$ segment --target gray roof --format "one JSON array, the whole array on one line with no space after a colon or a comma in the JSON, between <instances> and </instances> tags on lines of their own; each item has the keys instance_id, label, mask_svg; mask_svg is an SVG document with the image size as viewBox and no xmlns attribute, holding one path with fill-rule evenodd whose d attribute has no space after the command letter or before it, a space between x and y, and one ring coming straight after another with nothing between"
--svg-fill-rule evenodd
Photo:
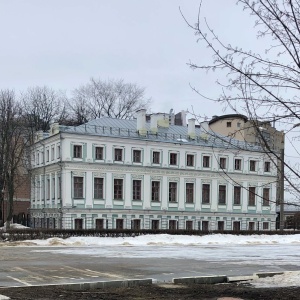
<instances>
[{"instance_id":1,"label":"gray roof","mask_svg":"<svg viewBox=\"0 0 300 300\"><path fill-rule=\"evenodd\" d=\"M207 132L200 128L195 128L196 137L193 139L189 138L188 133L188 127L184 126L172 125L168 127L162 127L158 126L158 132L154 133L150 131L150 123L146 123L147 135L140 135L137 130L137 120L116 119L104 117L103 118L95 119L85 124L77 126L60 126L60 131L63 132L97 136L118 137L132 139L149 140L153 141L195 145L199 146L220 148L241 149L251 151L262 151L261 147L254 144L248 143L217 134L211 131Z\"/></svg>"}]
</instances>

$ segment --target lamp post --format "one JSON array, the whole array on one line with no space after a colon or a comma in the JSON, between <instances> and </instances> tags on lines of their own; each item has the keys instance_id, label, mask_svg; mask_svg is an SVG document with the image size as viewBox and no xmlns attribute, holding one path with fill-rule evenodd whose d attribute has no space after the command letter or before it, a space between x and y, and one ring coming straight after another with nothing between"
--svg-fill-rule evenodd
<instances>
[{"instance_id":1,"label":"lamp post","mask_svg":"<svg viewBox=\"0 0 300 300\"><path fill-rule=\"evenodd\" d=\"M5 212L4 207L4 187L1 191L2 205L2 217L1 215L2 219L2 225L3 227L5 222L3 221L5 220L4 215L4 210Z\"/></svg>"}]
</instances>

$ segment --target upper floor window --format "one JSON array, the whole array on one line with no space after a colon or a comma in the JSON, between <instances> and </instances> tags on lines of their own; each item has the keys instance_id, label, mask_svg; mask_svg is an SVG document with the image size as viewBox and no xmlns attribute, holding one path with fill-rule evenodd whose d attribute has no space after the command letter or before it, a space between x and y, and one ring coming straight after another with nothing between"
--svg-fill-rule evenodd
<instances>
[{"instance_id":1,"label":"upper floor window","mask_svg":"<svg viewBox=\"0 0 300 300\"><path fill-rule=\"evenodd\" d=\"M226 123L227 127L231 127L232 123L233 122L228 122Z\"/></svg>"},{"instance_id":2,"label":"upper floor window","mask_svg":"<svg viewBox=\"0 0 300 300\"><path fill-rule=\"evenodd\" d=\"M203 156L203 167L205 168L209 168L210 166L210 156Z\"/></svg>"},{"instance_id":3,"label":"upper floor window","mask_svg":"<svg viewBox=\"0 0 300 300\"><path fill-rule=\"evenodd\" d=\"M194 155L188 154L187 153L186 161L186 165L191 167L194 166Z\"/></svg>"},{"instance_id":4,"label":"upper floor window","mask_svg":"<svg viewBox=\"0 0 300 300\"><path fill-rule=\"evenodd\" d=\"M152 181L152 185L151 198L152 201L158 201L156 202L160 201L160 182L158 181Z\"/></svg>"},{"instance_id":5,"label":"upper floor window","mask_svg":"<svg viewBox=\"0 0 300 300\"><path fill-rule=\"evenodd\" d=\"M241 187L239 186L234 186L234 205L240 205L241 203Z\"/></svg>"},{"instance_id":6,"label":"upper floor window","mask_svg":"<svg viewBox=\"0 0 300 300\"><path fill-rule=\"evenodd\" d=\"M249 187L248 192L248 205L251 206L255 206L256 189L256 188L257 187Z\"/></svg>"},{"instance_id":7,"label":"upper floor window","mask_svg":"<svg viewBox=\"0 0 300 300\"><path fill-rule=\"evenodd\" d=\"M220 169L226 169L226 158L222 157L221 157L219 161L219 165Z\"/></svg>"},{"instance_id":8,"label":"upper floor window","mask_svg":"<svg viewBox=\"0 0 300 300\"><path fill-rule=\"evenodd\" d=\"M189 203L193 203L194 201L194 183L186 183L186 202Z\"/></svg>"},{"instance_id":9,"label":"upper floor window","mask_svg":"<svg viewBox=\"0 0 300 300\"><path fill-rule=\"evenodd\" d=\"M240 159L235 159L234 164L234 169L237 170L241 170L242 162L242 160Z\"/></svg>"},{"instance_id":10,"label":"upper floor window","mask_svg":"<svg viewBox=\"0 0 300 300\"><path fill-rule=\"evenodd\" d=\"M47 149L46 152L46 161L49 162L49 149Z\"/></svg>"},{"instance_id":11,"label":"upper floor window","mask_svg":"<svg viewBox=\"0 0 300 300\"><path fill-rule=\"evenodd\" d=\"M160 162L160 152L156 151L153 151L152 156L152 163L157 164L161 163Z\"/></svg>"},{"instance_id":12,"label":"upper floor window","mask_svg":"<svg viewBox=\"0 0 300 300\"><path fill-rule=\"evenodd\" d=\"M170 153L170 165L177 165L177 153Z\"/></svg>"},{"instance_id":13,"label":"upper floor window","mask_svg":"<svg viewBox=\"0 0 300 300\"><path fill-rule=\"evenodd\" d=\"M133 180L133 190L132 188L133 194L133 200L141 200L142 183L142 181L140 180Z\"/></svg>"},{"instance_id":14,"label":"upper floor window","mask_svg":"<svg viewBox=\"0 0 300 300\"><path fill-rule=\"evenodd\" d=\"M103 199L103 194L104 196L103 189L104 191L104 186L103 182L104 182L103 178L94 178L94 198L97 199Z\"/></svg>"},{"instance_id":15,"label":"upper floor window","mask_svg":"<svg viewBox=\"0 0 300 300\"><path fill-rule=\"evenodd\" d=\"M177 182L169 182L169 202L177 202Z\"/></svg>"},{"instance_id":16,"label":"upper floor window","mask_svg":"<svg viewBox=\"0 0 300 300\"><path fill-rule=\"evenodd\" d=\"M83 177L73 177L74 183L74 198L83 198Z\"/></svg>"},{"instance_id":17,"label":"upper floor window","mask_svg":"<svg viewBox=\"0 0 300 300\"><path fill-rule=\"evenodd\" d=\"M264 165L264 172L270 172L270 162L265 162Z\"/></svg>"},{"instance_id":18,"label":"upper floor window","mask_svg":"<svg viewBox=\"0 0 300 300\"><path fill-rule=\"evenodd\" d=\"M54 147L51 147L51 160L53 161L55 158L55 151Z\"/></svg>"},{"instance_id":19,"label":"upper floor window","mask_svg":"<svg viewBox=\"0 0 300 300\"><path fill-rule=\"evenodd\" d=\"M80 145L74 145L73 148L73 157L76 158L82 158L82 146Z\"/></svg>"},{"instance_id":20,"label":"upper floor window","mask_svg":"<svg viewBox=\"0 0 300 300\"><path fill-rule=\"evenodd\" d=\"M114 150L114 160L117 161L122 161L123 155L123 149L117 148L116 148Z\"/></svg>"},{"instance_id":21,"label":"upper floor window","mask_svg":"<svg viewBox=\"0 0 300 300\"><path fill-rule=\"evenodd\" d=\"M254 160L250 160L249 165L249 167L250 171L256 171L256 161Z\"/></svg>"},{"instance_id":22,"label":"upper floor window","mask_svg":"<svg viewBox=\"0 0 300 300\"><path fill-rule=\"evenodd\" d=\"M60 158L60 145L58 145L57 148L57 158Z\"/></svg>"},{"instance_id":23,"label":"upper floor window","mask_svg":"<svg viewBox=\"0 0 300 300\"><path fill-rule=\"evenodd\" d=\"M95 147L95 159L98 160L103 160L103 154L104 150L103 152L103 147Z\"/></svg>"},{"instance_id":24,"label":"upper floor window","mask_svg":"<svg viewBox=\"0 0 300 300\"><path fill-rule=\"evenodd\" d=\"M263 188L263 206L269 206L270 189L268 188Z\"/></svg>"},{"instance_id":25,"label":"upper floor window","mask_svg":"<svg viewBox=\"0 0 300 300\"><path fill-rule=\"evenodd\" d=\"M226 185L219 185L219 197L218 201L219 199L218 203L222 205L226 204Z\"/></svg>"},{"instance_id":26,"label":"upper floor window","mask_svg":"<svg viewBox=\"0 0 300 300\"><path fill-rule=\"evenodd\" d=\"M133 150L133 162L140 163L141 161L141 150Z\"/></svg>"},{"instance_id":27,"label":"upper floor window","mask_svg":"<svg viewBox=\"0 0 300 300\"><path fill-rule=\"evenodd\" d=\"M123 179L114 179L114 199L117 200L122 200L123 198Z\"/></svg>"},{"instance_id":28,"label":"upper floor window","mask_svg":"<svg viewBox=\"0 0 300 300\"><path fill-rule=\"evenodd\" d=\"M202 204L209 204L210 202L210 184L202 184Z\"/></svg>"}]
</instances>

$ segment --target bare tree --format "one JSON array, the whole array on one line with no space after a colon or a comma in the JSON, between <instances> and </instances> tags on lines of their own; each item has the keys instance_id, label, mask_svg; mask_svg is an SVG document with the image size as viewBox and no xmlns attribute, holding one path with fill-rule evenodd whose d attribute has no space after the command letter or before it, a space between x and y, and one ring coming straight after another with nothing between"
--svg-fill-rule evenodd
<instances>
[{"instance_id":1,"label":"bare tree","mask_svg":"<svg viewBox=\"0 0 300 300\"><path fill-rule=\"evenodd\" d=\"M1 193L0 206L2 210L2 203L6 195L8 207L6 219L8 229L13 215L13 202L16 189L20 183L25 182L23 177L26 172L24 172L24 153L27 146L27 138L24 129L26 125L22 116L22 110L20 104L16 101L14 92L10 90L1 90L0 93L0 158L0 183ZM4 212L2 211L2 220L3 218Z\"/></svg>"},{"instance_id":2,"label":"bare tree","mask_svg":"<svg viewBox=\"0 0 300 300\"><path fill-rule=\"evenodd\" d=\"M125 119L129 119L133 117L135 111L142 108L148 108L150 101L149 99L145 99L145 89L137 86L136 84L126 83L122 80L113 80L103 81L99 79L91 78L90 82L73 91L73 96L69 104L73 115L73 119L77 121L79 125L93 119L103 117L107 117Z\"/></svg>"},{"instance_id":3,"label":"bare tree","mask_svg":"<svg viewBox=\"0 0 300 300\"><path fill-rule=\"evenodd\" d=\"M33 133L40 130L45 131L49 130L51 122L60 119L65 118L64 113L65 115L64 105L66 101L66 96L60 91L56 91L46 86L40 87L34 87L28 88L26 92L21 93L21 98L24 110L23 115L27 122L28 126L32 129Z\"/></svg>"},{"instance_id":4,"label":"bare tree","mask_svg":"<svg viewBox=\"0 0 300 300\"><path fill-rule=\"evenodd\" d=\"M266 46L263 52L257 53L250 49L246 50L238 46L233 46L222 41L210 26L206 18L201 17L202 10L200 5L198 17L196 24L187 23L194 31L198 39L197 41L210 49L212 58L210 62L208 57L202 57L206 61L200 64L194 63L188 64L192 69L201 70L207 72L217 72L221 78L217 82L221 90L220 96L213 100L228 106L237 113L243 113L253 120L252 124L260 138L260 142L266 152L276 156L278 169L283 175L283 165L285 169L284 175L287 189L295 198L300 199L299 171L294 166L285 162L282 155L275 151L262 134L260 127L261 121L265 122L280 121L286 133L292 131L295 127L300 126L300 102L299 95L300 79L300 2L296 0L238 0L237 4L250 13L255 19L255 26L258 38L266 40ZM198 93L206 98L202 93L195 88Z\"/></svg>"}]
</instances>

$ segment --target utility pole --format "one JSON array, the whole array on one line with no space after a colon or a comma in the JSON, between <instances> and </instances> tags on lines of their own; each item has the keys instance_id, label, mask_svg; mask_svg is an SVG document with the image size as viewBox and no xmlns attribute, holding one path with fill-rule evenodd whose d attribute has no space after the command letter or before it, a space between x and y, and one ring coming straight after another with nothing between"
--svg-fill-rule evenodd
<instances>
[{"instance_id":1,"label":"utility pole","mask_svg":"<svg viewBox=\"0 0 300 300\"><path fill-rule=\"evenodd\" d=\"M280 171L279 178L279 196L280 214L280 231L283 231L284 227L284 184L284 154L285 136L283 132L282 134L282 139L280 153L280 166L279 173Z\"/></svg>"}]
</instances>

